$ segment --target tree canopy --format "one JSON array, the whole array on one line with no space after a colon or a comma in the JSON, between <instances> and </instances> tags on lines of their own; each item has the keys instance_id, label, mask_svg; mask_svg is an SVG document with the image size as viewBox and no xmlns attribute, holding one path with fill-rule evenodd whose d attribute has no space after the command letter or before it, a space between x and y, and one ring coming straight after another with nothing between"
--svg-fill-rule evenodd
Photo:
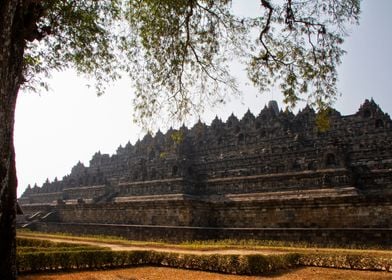
<instances>
[{"instance_id":1,"label":"tree canopy","mask_svg":"<svg viewBox=\"0 0 392 280\"><path fill-rule=\"evenodd\" d=\"M133 80L135 120L148 127L150 120L164 112L176 119L182 120L187 116L201 111L207 106L224 103L228 95L239 95L236 81L230 70L231 62L235 57L244 63L251 83L257 87L261 94L279 84L287 105L292 107L302 99L322 110L329 106L337 96L337 69L344 53L342 46L347 26L358 22L360 10L360 0L260 0L260 15L256 17L239 17L231 10L231 0L191 0L71 1L52 1L31 1L38 8L39 14L35 29L30 35L25 55L27 87L34 88L39 84L43 85L42 74L47 75L54 69L61 70L72 66L79 72L95 78L98 92L102 93L107 82L128 74Z\"/></svg>"},{"instance_id":2,"label":"tree canopy","mask_svg":"<svg viewBox=\"0 0 392 280\"><path fill-rule=\"evenodd\" d=\"M263 92L276 84L280 85L287 104L293 106L303 97L323 111L336 97L337 68L344 53L342 46L346 26L358 22L361 0L260 0L261 13L256 17L237 17L231 8L231 0L82 0L1 0L0 5L0 258L0 275L3 280L16 278L15 243L16 190L17 184L13 132L16 101L20 87L36 90L45 85L45 79L53 71L74 67L79 73L95 78L98 93L102 93L107 83L127 74L132 78L136 92L134 101L136 119L145 126L149 126L149 120L167 111L170 117L182 119L188 115L201 110L207 105L225 102L227 94L238 94L237 85L230 71L230 63L235 56L246 64L250 81Z\"/></svg>"}]
</instances>

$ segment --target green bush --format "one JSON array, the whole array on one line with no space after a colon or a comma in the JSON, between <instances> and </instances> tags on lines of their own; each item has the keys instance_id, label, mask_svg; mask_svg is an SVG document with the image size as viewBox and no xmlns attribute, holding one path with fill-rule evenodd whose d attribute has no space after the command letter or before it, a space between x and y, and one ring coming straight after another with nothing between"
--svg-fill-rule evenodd
<instances>
[{"instance_id":1,"label":"green bush","mask_svg":"<svg viewBox=\"0 0 392 280\"><path fill-rule=\"evenodd\" d=\"M234 274L255 275L268 274L276 271L298 266L315 266L354 269L381 270L392 271L392 257L388 254L380 255L372 254L368 255L358 252L333 251L329 252L311 252L291 253L272 255L232 255L210 254L197 255L150 251L112 251L108 248L66 243L58 243L49 241L26 238L17 238L17 261L19 272L26 273L41 271L52 271L78 269L102 269L144 265L163 266Z\"/></svg>"},{"instance_id":2,"label":"green bush","mask_svg":"<svg viewBox=\"0 0 392 280\"><path fill-rule=\"evenodd\" d=\"M99 250L76 250L54 251L46 250L48 251L30 252L24 252L18 251L17 261L19 272L24 273L42 271L52 271L78 269L102 269L144 265L163 266L216 272L225 273L247 275L256 275L267 274L294 267L298 265L342 268L355 269L381 270L392 271L392 259L387 257L371 256L363 256L359 254L314 254L295 254L295 253L275 255L222 255L218 254L204 255L185 254L161 252L149 251L121 251Z\"/></svg>"},{"instance_id":3,"label":"green bush","mask_svg":"<svg viewBox=\"0 0 392 280\"><path fill-rule=\"evenodd\" d=\"M308 254L303 254L299 257L298 262L299 265L308 266L329 267L336 268L340 268L362 270L380 270L392 272L392 258L387 256L382 256L366 255L359 253L310 253Z\"/></svg>"},{"instance_id":4,"label":"green bush","mask_svg":"<svg viewBox=\"0 0 392 280\"><path fill-rule=\"evenodd\" d=\"M33 247L37 248L41 247L45 248L58 247L76 247L81 245L79 244L75 244L63 242L54 242L46 240L37 239L31 238L23 238L19 237L16 239L16 243L17 247Z\"/></svg>"},{"instance_id":5,"label":"green bush","mask_svg":"<svg viewBox=\"0 0 392 280\"><path fill-rule=\"evenodd\" d=\"M291 267L296 265L298 257L295 254L270 256L256 255L203 255L183 254L148 251L121 251L119 252L107 250L91 251L93 250L74 251L63 251L19 252L17 259L18 269L20 273L79 269L97 269L144 265L166 266L171 267L191 269L237 274L247 274L251 275L267 273L286 268Z\"/></svg>"},{"instance_id":6,"label":"green bush","mask_svg":"<svg viewBox=\"0 0 392 280\"><path fill-rule=\"evenodd\" d=\"M74 247L18 247L17 250L18 253L35 252L53 252L72 251L92 251L105 250L109 250L109 248L102 247L96 246L76 246Z\"/></svg>"}]
</instances>

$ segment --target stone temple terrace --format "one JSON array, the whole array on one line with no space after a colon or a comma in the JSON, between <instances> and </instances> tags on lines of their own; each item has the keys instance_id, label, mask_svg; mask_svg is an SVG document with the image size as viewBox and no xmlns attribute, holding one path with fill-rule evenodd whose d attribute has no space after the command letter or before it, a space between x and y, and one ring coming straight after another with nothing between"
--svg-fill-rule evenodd
<instances>
[{"instance_id":1,"label":"stone temple terrace","mask_svg":"<svg viewBox=\"0 0 392 280\"><path fill-rule=\"evenodd\" d=\"M137 240L164 240L176 242L186 240L221 239L225 238L300 241L337 244L348 243L392 245L392 120L373 100L366 100L355 114L344 116L332 109L329 114L330 129L321 132L316 123L316 113L308 106L295 115L290 112L279 110L277 103L273 100L255 117L249 110L240 120L232 114L224 123L216 117L209 126L199 122L190 129L184 126L177 130L170 130L163 134L159 130L153 138L149 133L141 141L118 148L115 155L96 153L87 167L79 162L72 168L71 173L60 180L48 181L41 186L28 187L18 201L25 214L18 217L18 226L40 231L116 235Z\"/></svg>"}]
</instances>

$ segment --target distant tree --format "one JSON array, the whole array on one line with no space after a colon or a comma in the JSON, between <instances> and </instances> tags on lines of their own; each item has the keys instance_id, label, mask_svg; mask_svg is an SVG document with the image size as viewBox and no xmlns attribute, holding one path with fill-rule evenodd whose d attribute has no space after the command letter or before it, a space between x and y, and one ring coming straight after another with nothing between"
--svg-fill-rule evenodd
<instances>
[{"instance_id":1,"label":"distant tree","mask_svg":"<svg viewBox=\"0 0 392 280\"><path fill-rule=\"evenodd\" d=\"M256 18L240 18L232 13L230 0L101 0L1 0L0 5L0 258L0 279L16 279L15 250L16 189L17 185L13 132L16 100L21 87L36 90L46 86L45 80L52 72L74 67L79 72L93 78L99 95L104 91L106 83L128 74L133 78L136 95L134 102L136 119L144 125L162 110L168 111L170 117L182 118L210 104L225 102L227 93L238 94L236 83L230 72L230 63L233 57L239 56L246 63L250 79L262 92L279 82L288 105L292 105L305 96L320 109L324 109L336 96L337 67L344 52L341 47L345 33L344 27L348 24L357 22L360 10L360 0L260 0L263 14ZM254 32L258 33L258 40L251 39Z\"/></svg>"}]
</instances>

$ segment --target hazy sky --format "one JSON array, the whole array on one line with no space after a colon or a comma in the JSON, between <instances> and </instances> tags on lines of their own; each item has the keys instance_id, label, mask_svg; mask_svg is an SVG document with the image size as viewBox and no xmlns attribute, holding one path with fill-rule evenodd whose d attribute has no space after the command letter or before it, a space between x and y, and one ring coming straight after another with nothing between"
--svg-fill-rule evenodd
<instances>
[{"instance_id":1,"label":"hazy sky","mask_svg":"<svg viewBox=\"0 0 392 280\"><path fill-rule=\"evenodd\" d=\"M129 141L133 143L144 135L132 121L132 105L131 100L133 92L128 80L122 80L109 89L105 95L98 98L93 90L86 87L87 81L77 77L73 71L55 73L51 82L52 91L39 94L23 93L19 95L16 114L15 139L18 181L19 181L18 194L21 195L28 183L41 185L48 177L51 181L57 176L60 180L80 160L87 166L93 154L98 151L114 154L119 145L124 145ZM339 69L339 89L342 94L335 106L342 114L353 114L366 98L373 98L385 112L392 114L391 84L392 78L392 18L390 14L392 7L392 0L364 0L362 4L362 14L359 26L352 27L350 37L346 39L344 47L347 52ZM223 107L209 110L201 116L202 120L208 123L217 115L225 121L233 111L240 119L249 107L256 116L272 96L271 92L257 97L255 88L245 85L245 74L237 74L244 97L240 100L234 99ZM258 1L243 1L235 1L234 4L239 13L248 14L257 11ZM279 92L274 92L273 97L281 104L282 97Z\"/></svg>"}]
</instances>

